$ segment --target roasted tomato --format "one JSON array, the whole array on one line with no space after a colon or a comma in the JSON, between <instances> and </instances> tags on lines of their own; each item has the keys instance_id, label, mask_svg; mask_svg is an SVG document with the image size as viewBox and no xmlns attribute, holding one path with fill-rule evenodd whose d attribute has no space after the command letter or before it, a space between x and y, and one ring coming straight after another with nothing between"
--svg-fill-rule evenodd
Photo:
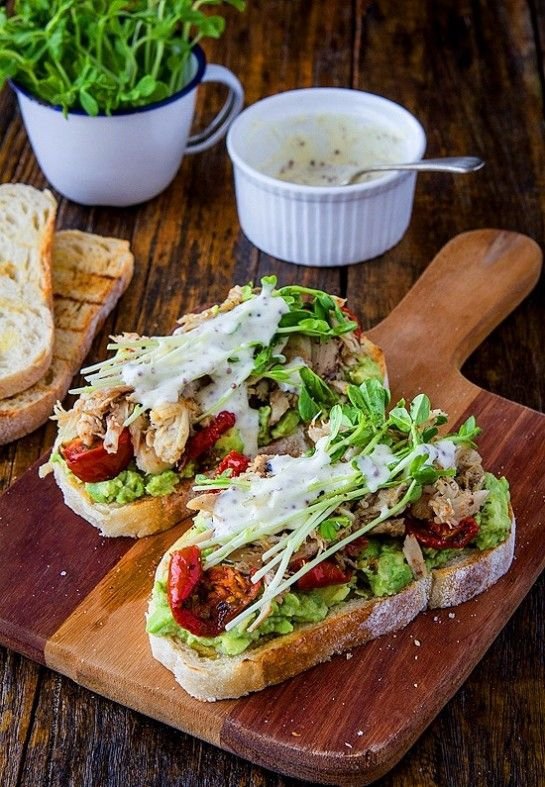
<instances>
[{"instance_id":1,"label":"roasted tomato","mask_svg":"<svg viewBox=\"0 0 545 787\"><path fill-rule=\"evenodd\" d=\"M331 585L345 583L351 579L352 575L352 571L341 568L338 564L331 560L327 559L314 567L299 579L296 583L296 587L301 590L310 590Z\"/></svg>"},{"instance_id":2,"label":"roasted tomato","mask_svg":"<svg viewBox=\"0 0 545 787\"><path fill-rule=\"evenodd\" d=\"M60 451L69 469L76 477L85 482L98 482L112 479L128 466L134 454L129 429L125 427L119 437L117 453L108 453L105 449L102 441L97 440L96 444L90 447L85 446L81 439L77 438L62 446Z\"/></svg>"},{"instance_id":3,"label":"roasted tomato","mask_svg":"<svg viewBox=\"0 0 545 787\"><path fill-rule=\"evenodd\" d=\"M421 545L435 549L463 548L469 544L479 532L479 526L474 517L469 516L461 520L458 525L452 526L445 523L437 523L433 521L418 520L412 517L407 517L405 521L406 534L413 534Z\"/></svg>"},{"instance_id":4,"label":"roasted tomato","mask_svg":"<svg viewBox=\"0 0 545 787\"><path fill-rule=\"evenodd\" d=\"M215 444L224 433L234 426L237 417L232 413L227 411L221 411L211 422L208 426L204 427L193 435L188 441L180 464L184 466L191 460L199 458L215 445Z\"/></svg>"},{"instance_id":5,"label":"roasted tomato","mask_svg":"<svg viewBox=\"0 0 545 787\"><path fill-rule=\"evenodd\" d=\"M363 333L359 320L349 307L345 303L341 308L341 310L350 320L355 322L357 326L353 331L355 336L358 340L361 340Z\"/></svg>"},{"instance_id":6,"label":"roasted tomato","mask_svg":"<svg viewBox=\"0 0 545 787\"><path fill-rule=\"evenodd\" d=\"M240 475L246 471L250 463L249 458L239 452L233 450L224 457L219 464L216 470L216 475L219 475L227 470L231 470L231 477L235 477Z\"/></svg>"},{"instance_id":7,"label":"roasted tomato","mask_svg":"<svg viewBox=\"0 0 545 787\"><path fill-rule=\"evenodd\" d=\"M252 583L250 579L231 566L221 565L203 571L200 550L196 545L174 552L171 557L168 579L168 600L174 618L179 625L196 636L213 637L224 631L227 623L239 614L259 593L262 583Z\"/></svg>"}]
</instances>

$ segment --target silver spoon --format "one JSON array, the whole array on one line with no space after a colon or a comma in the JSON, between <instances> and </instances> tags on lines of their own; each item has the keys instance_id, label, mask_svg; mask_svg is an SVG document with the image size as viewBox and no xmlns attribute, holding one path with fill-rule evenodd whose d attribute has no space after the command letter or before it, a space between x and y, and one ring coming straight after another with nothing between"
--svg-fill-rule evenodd
<instances>
[{"instance_id":1,"label":"silver spoon","mask_svg":"<svg viewBox=\"0 0 545 787\"><path fill-rule=\"evenodd\" d=\"M462 156L458 157L446 157L434 159L426 159L419 161L410 163L390 164L377 165L361 169L340 181L336 184L342 186L354 184L358 178L365 174L370 173L384 171L399 171L403 170L416 171L460 173L464 173L476 171L482 168L485 163L481 158L470 156Z\"/></svg>"}]
</instances>

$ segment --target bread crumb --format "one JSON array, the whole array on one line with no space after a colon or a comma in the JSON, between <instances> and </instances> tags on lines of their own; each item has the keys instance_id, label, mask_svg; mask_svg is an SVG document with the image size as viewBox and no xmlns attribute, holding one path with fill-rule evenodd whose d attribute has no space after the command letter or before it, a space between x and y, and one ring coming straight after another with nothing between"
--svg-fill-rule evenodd
<instances>
[{"instance_id":1,"label":"bread crumb","mask_svg":"<svg viewBox=\"0 0 545 787\"><path fill-rule=\"evenodd\" d=\"M60 573L60 576L64 576L63 577L67 575L67 571L66 570L62 570Z\"/></svg>"},{"instance_id":2,"label":"bread crumb","mask_svg":"<svg viewBox=\"0 0 545 787\"><path fill-rule=\"evenodd\" d=\"M455 618L455 614L454 612L450 612L449 611L448 616L450 619L454 619Z\"/></svg>"},{"instance_id":3,"label":"bread crumb","mask_svg":"<svg viewBox=\"0 0 545 787\"><path fill-rule=\"evenodd\" d=\"M418 639L415 639L414 642L415 646L420 647L421 643Z\"/></svg>"},{"instance_id":4,"label":"bread crumb","mask_svg":"<svg viewBox=\"0 0 545 787\"><path fill-rule=\"evenodd\" d=\"M414 660L417 660L418 659L418 655L415 655L414 658Z\"/></svg>"},{"instance_id":5,"label":"bread crumb","mask_svg":"<svg viewBox=\"0 0 545 787\"><path fill-rule=\"evenodd\" d=\"M436 622L439 620L438 616L434 616L433 621Z\"/></svg>"},{"instance_id":6,"label":"bread crumb","mask_svg":"<svg viewBox=\"0 0 545 787\"><path fill-rule=\"evenodd\" d=\"M346 742L345 741L345 746L351 749L354 747L350 744L351 743Z\"/></svg>"},{"instance_id":7,"label":"bread crumb","mask_svg":"<svg viewBox=\"0 0 545 787\"><path fill-rule=\"evenodd\" d=\"M358 736L363 736L363 730L358 730L357 733Z\"/></svg>"},{"instance_id":8,"label":"bread crumb","mask_svg":"<svg viewBox=\"0 0 545 787\"><path fill-rule=\"evenodd\" d=\"M291 734L292 736L297 737L301 737L301 733L300 733L296 731L292 731Z\"/></svg>"},{"instance_id":9,"label":"bread crumb","mask_svg":"<svg viewBox=\"0 0 545 787\"><path fill-rule=\"evenodd\" d=\"M352 658L353 656L353 654L349 652L350 653L346 653L346 660L348 660Z\"/></svg>"},{"instance_id":10,"label":"bread crumb","mask_svg":"<svg viewBox=\"0 0 545 787\"><path fill-rule=\"evenodd\" d=\"M416 689L418 687L418 683L415 683L413 684Z\"/></svg>"}]
</instances>

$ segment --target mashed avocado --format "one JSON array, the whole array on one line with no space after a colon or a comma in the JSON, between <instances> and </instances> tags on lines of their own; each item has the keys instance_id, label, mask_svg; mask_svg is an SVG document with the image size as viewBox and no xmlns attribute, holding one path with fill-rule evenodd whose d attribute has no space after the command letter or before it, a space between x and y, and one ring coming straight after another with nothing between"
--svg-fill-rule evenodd
<instances>
[{"instance_id":1,"label":"mashed avocado","mask_svg":"<svg viewBox=\"0 0 545 787\"><path fill-rule=\"evenodd\" d=\"M489 490L489 494L480 513L475 516L481 528L475 542L476 546L481 550L493 548L505 541L509 534L511 527L511 518L509 514L509 504L510 498L508 481L504 478L496 478L492 473L485 473L485 479L484 488Z\"/></svg>"},{"instance_id":2,"label":"mashed avocado","mask_svg":"<svg viewBox=\"0 0 545 787\"><path fill-rule=\"evenodd\" d=\"M273 439L277 439L288 436L293 433L300 421L299 413L294 409L290 409L283 415L275 426L271 430L271 436Z\"/></svg>"},{"instance_id":3,"label":"mashed avocado","mask_svg":"<svg viewBox=\"0 0 545 787\"><path fill-rule=\"evenodd\" d=\"M168 602L165 582L155 581L152 597L152 610L147 622L147 631L158 636L174 636L196 650L203 652L212 650L220 654L234 656L242 652L262 637L279 634L289 634L296 624L318 622L325 618L329 608L344 600L351 590L348 584L337 585L305 592L288 592L281 603L272 602L273 613L252 633L245 630L246 623L216 637L197 637L178 625L173 618Z\"/></svg>"},{"instance_id":4,"label":"mashed avocado","mask_svg":"<svg viewBox=\"0 0 545 787\"><path fill-rule=\"evenodd\" d=\"M378 363L369 356L363 356L355 366L351 367L348 371L348 377L353 384L360 385L367 379L377 379L382 381L383 377L382 371Z\"/></svg>"},{"instance_id":5,"label":"mashed avocado","mask_svg":"<svg viewBox=\"0 0 545 787\"><path fill-rule=\"evenodd\" d=\"M271 440L270 428L269 424L272 410L271 406L267 405L259 408L258 411L259 424L258 439L258 446L263 446L269 444Z\"/></svg>"},{"instance_id":6,"label":"mashed avocado","mask_svg":"<svg viewBox=\"0 0 545 787\"><path fill-rule=\"evenodd\" d=\"M171 470L167 470L155 475L145 475L136 469L129 469L123 471L112 480L93 483L85 483L85 489L94 502L109 504L113 503L124 504L130 503L145 495L157 497L172 493L180 480L179 474Z\"/></svg>"},{"instance_id":7,"label":"mashed avocado","mask_svg":"<svg viewBox=\"0 0 545 787\"><path fill-rule=\"evenodd\" d=\"M215 454L222 458L232 451L236 451L240 453L244 453L244 445L239 431L234 427L223 434L216 442L213 449Z\"/></svg>"},{"instance_id":8,"label":"mashed avocado","mask_svg":"<svg viewBox=\"0 0 545 787\"><path fill-rule=\"evenodd\" d=\"M395 541L386 543L375 539L369 539L369 543L360 554L357 561L358 568L366 578L374 596L388 596L396 594L413 581L413 575L403 553L401 542Z\"/></svg>"}]
</instances>

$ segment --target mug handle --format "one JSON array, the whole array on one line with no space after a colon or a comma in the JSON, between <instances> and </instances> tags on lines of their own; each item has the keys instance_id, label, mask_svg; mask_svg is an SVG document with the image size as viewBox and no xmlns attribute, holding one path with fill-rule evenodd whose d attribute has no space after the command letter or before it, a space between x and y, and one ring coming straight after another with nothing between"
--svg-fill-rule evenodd
<instances>
[{"instance_id":1,"label":"mug handle","mask_svg":"<svg viewBox=\"0 0 545 787\"><path fill-rule=\"evenodd\" d=\"M216 64L208 64L201 83L212 82L217 82L227 85L229 89L229 94L223 106L216 116L206 128L189 137L186 148L185 153L192 154L201 152L211 147L225 135L231 123L241 110L244 102L244 90L238 78L227 68Z\"/></svg>"}]
</instances>

